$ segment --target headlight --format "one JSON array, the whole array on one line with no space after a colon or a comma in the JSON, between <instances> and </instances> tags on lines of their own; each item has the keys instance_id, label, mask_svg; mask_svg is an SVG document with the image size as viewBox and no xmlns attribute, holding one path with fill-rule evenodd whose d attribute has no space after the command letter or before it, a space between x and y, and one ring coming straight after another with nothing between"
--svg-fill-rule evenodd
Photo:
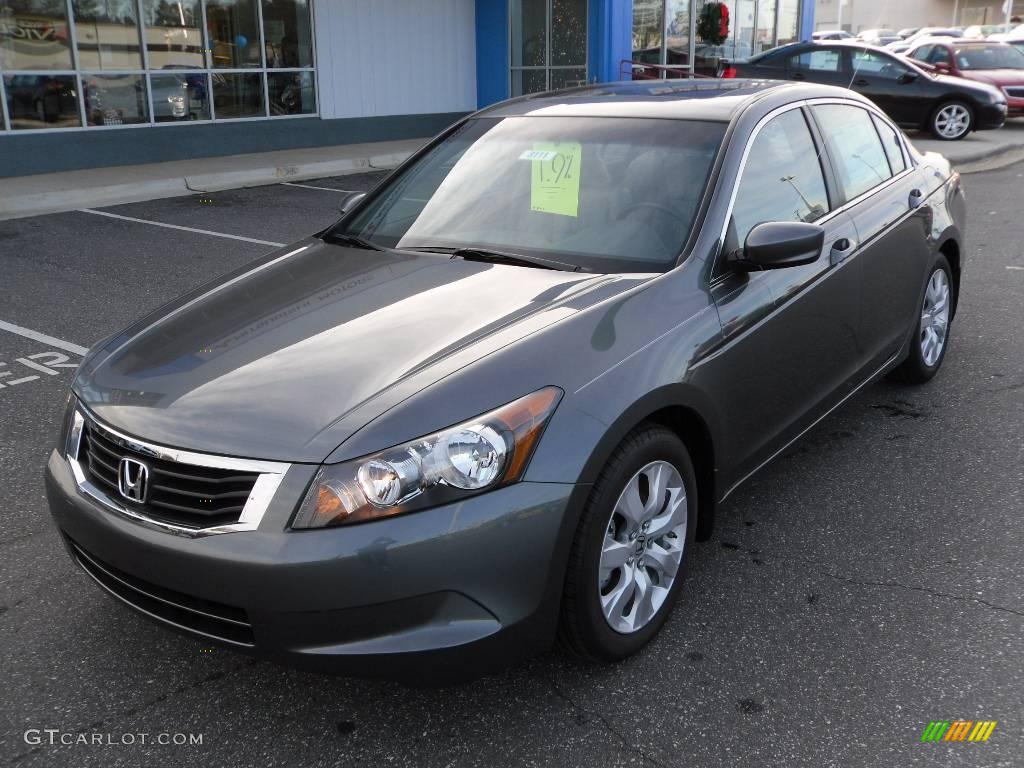
<instances>
[{"instance_id":1,"label":"headlight","mask_svg":"<svg viewBox=\"0 0 1024 768\"><path fill-rule=\"evenodd\" d=\"M521 478L545 426L563 393L557 387L547 387L490 412L452 427L363 458L335 465L326 465L320 469L290 527L298 529L330 527L371 520L456 501L467 496L514 482Z\"/></svg>"}]
</instances>

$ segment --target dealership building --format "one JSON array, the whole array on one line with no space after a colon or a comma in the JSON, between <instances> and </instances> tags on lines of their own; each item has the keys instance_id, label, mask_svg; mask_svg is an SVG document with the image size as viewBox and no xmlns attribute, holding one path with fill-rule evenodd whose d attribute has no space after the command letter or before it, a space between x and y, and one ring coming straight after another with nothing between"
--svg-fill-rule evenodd
<instances>
[{"instance_id":1,"label":"dealership building","mask_svg":"<svg viewBox=\"0 0 1024 768\"><path fill-rule=\"evenodd\" d=\"M508 97L587 83L642 76L676 76L675 70L713 76L723 59L747 57L761 50L808 37L814 26L814 0L377 0L0 0L0 177L95 167L429 136L466 113Z\"/></svg>"}]
</instances>

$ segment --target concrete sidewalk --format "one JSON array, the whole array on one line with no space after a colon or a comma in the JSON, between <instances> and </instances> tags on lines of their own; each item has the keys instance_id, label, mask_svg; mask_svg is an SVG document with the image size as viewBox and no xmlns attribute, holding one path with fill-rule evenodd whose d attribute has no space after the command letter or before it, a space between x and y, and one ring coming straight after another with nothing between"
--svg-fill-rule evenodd
<instances>
[{"instance_id":1,"label":"concrete sidewalk","mask_svg":"<svg viewBox=\"0 0 1024 768\"><path fill-rule=\"evenodd\" d=\"M335 176L372 170L393 168L429 139L423 139L321 147L139 165L92 169L0 179L0 220L71 210L86 207L96 207L229 189Z\"/></svg>"},{"instance_id":2,"label":"concrete sidewalk","mask_svg":"<svg viewBox=\"0 0 1024 768\"><path fill-rule=\"evenodd\" d=\"M989 165L997 161L1002 165L1024 158L1024 118L1009 119L1001 129L975 132L958 141L942 141L931 138L929 134L910 130L907 135L916 148L921 151L937 152L944 155L962 170L973 170L976 165Z\"/></svg>"}]
</instances>

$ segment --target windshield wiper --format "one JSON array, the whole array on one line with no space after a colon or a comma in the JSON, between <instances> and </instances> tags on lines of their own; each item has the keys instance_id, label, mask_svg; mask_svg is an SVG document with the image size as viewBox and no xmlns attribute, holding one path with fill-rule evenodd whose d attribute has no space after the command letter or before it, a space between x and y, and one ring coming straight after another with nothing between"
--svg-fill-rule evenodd
<instances>
[{"instance_id":1,"label":"windshield wiper","mask_svg":"<svg viewBox=\"0 0 1024 768\"><path fill-rule=\"evenodd\" d=\"M370 250L379 251L384 249L381 247L359 236L345 233L330 233L327 238L329 242L336 244L350 246Z\"/></svg>"},{"instance_id":2,"label":"windshield wiper","mask_svg":"<svg viewBox=\"0 0 1024 768\"><path fill-rule=\"evenodd\" d=\"M581 270L578 265L539 257L478 247L463 247L431 246L414 246L409 249L431 252L449 254L454 258L461 258L465 260L526 267L575 272Z\"/></svg>"}]
</instances>

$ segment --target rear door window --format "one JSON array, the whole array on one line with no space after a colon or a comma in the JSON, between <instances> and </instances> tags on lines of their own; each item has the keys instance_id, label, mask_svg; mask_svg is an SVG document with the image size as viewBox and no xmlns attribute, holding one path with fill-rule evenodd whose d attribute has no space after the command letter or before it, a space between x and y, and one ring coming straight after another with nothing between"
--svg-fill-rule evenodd
<instances>
[{"instance_id":1,"label":"rear door window","mask_svg":"<svg viewBox=\"0 0 1024 768\"><path fill-rule=\"evenodd\" d=\"M860 107L835 104L825 104L812 107L822 131L829 144L834 165L847 200L855 198L891 178L892 174L885 150L868 111Z\"/></svg>"},{"instance_id":2,"label":"rear door window","mask_svg":"<svg viewBox=\"0 0 1024 768\"><path fill-rule=\"evenodd\" d=\"M789 69L794 70L816 72L838 73L841 68L840 51L833 49L822 49L803 52L791 57L789 61Z\"/></svg>"},{"instance_id":3,"label":"rear door window","mask_svg":"<svg viewBox=\"0 0 1024 768\"><path fill-rule=\"evenodd\" d=\"M902 142L896 130L875 115L870 116L874 122L882 141L883 147L893 175L899 174L907 167L904 155Z\"/></svg>"}]
</instances>

